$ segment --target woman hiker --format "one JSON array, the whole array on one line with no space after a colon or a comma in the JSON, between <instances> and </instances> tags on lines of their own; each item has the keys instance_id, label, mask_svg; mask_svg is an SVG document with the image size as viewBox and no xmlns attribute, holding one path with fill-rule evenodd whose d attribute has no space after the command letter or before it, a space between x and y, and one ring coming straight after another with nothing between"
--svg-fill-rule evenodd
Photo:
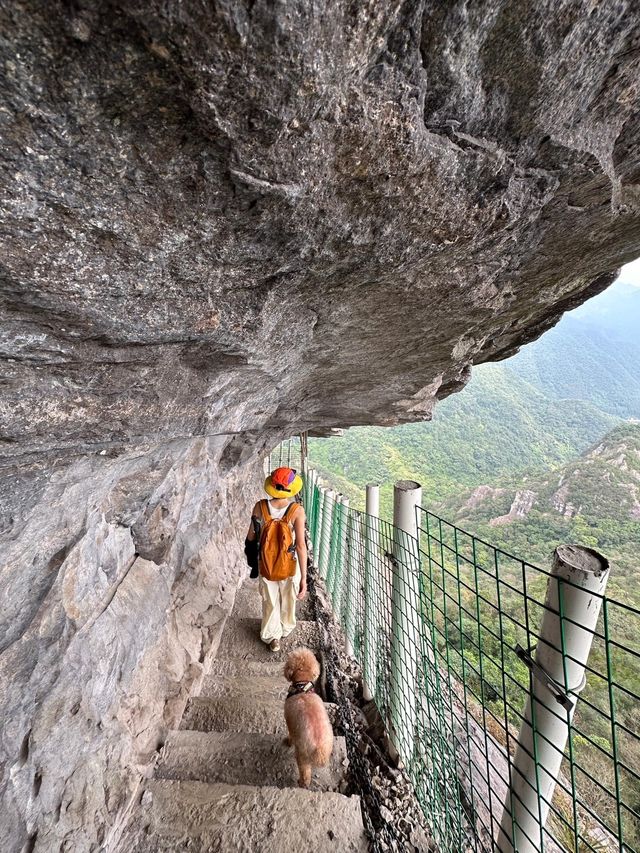
<instances>
[{"instance_id":1,"label":"woman hiker","mask_svg":"<svg viewBox=\"0 0 640 853\"><path fill-rule=\"evenodd\" d=\"M254 507L246 545L258 550L259 589L262 600L262 617L260 638L274 652L280 651L280 640L290 634L296 626L295 602L304 598L306 593L307 553L305 538L305 513L303 507L293 500L303 487L303 481L296 471L287 467L281 467L274 470L265 480L264 489L271 499L259 501Z\"/></svg>"}]
</instances>

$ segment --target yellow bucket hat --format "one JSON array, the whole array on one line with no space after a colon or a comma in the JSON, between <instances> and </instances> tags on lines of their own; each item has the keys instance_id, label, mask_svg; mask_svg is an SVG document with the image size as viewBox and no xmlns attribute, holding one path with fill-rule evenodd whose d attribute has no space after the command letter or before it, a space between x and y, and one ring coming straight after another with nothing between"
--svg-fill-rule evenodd
<instances>
[{"instance_id":1,"label":"yellow bucket hat","mask_svg":"<svg viewBox=\"0 0 640 853\"><path fill-rule=\"evenodd\" d=\"M274 470L266 479L264 484L264 488L268 495L274 498L283 498L292 497L299 493L303 486L302 478L297 474L295 470L287 467L281 467Z\"/></svg>"}]
</instances>

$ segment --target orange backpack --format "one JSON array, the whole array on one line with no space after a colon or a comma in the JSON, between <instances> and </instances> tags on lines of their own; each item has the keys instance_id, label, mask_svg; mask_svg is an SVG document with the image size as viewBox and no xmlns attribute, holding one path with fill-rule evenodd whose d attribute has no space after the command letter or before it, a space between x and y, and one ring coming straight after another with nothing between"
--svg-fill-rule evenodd
<instances>
[{"instance_id":1,"label":"orange backpack","mask_svg":"<svg viewBox=\"0 0 640 853\"><path fill-rule=\"evenodd\" d=\"M275 581L284 580L295 575L297 566L295 555L295 546L292 533L293 527L292 521L298 507L297 503L290 504L281 519L275 519L270 514L268 500L260 500L260 506L262 517L259 556L259 571L261 576L268 580Z\"/></svg>"}]
</instances>

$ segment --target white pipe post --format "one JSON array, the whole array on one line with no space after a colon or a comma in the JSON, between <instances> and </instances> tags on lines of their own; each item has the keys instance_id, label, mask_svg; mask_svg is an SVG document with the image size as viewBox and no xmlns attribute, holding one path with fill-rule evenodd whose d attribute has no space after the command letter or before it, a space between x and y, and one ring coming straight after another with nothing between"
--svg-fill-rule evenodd
<instances>
[{"instance_id":1,"label":"white pipe post","mask_svg":"<svg viewBox=\"0 0 640 853\"><path fill-rule=\"evenodd\" d=\"M304 475L306 475L310 469L309 469L308 446L308 438L306 432L301 432L299 438L300 447L301 467Z\"/></svg>"},{"instance_id":2,"label":"white pipe post","mask_svg":"<svg viewBox=\"0 0 640 853\"><path fill-rule=\"evenodd\" d=\"M326 579L329 562L330 552L332 523L333 521L335 501L335 494L333 490L325 489L323 497L322 527L321 528L319 552L318 563L319 573L322 579Z\"/></svg>"},{"instance_id":3,"label":"white pipe post","mask_svg":"<svg viewBox=\"0 0 640 853\"><path fill-rule=\"evenodd\" d=\"M349 516L349 499L342 494L337 511L337 517L339 537L337 541L334 557L330 591L334 602L334 611L336 618L340 620L345 578L345 571L349 572L349 565L346 552L347 536L347 524Z\"/></svg>"},{"instance_id":4,"label":"white pipe post","mask_svg":"<svg viewBox=\"0 0 640 853\"><path fill-rule=\"evenodd\" d=\"M601 606L609 575L609 564L607 559L592 549L576 545L562 545L556 548L546 593L545 608L532 674L532 692L528 700L510 776L511 786L505 802L498 839L499 853L537 853L544 847L544 830L565 750L571 721L579 695L586 683L585 671ZM571 703L569 708L564 707L549 686L558 685Z\"/></svg>"},{"instance_id":5,"label":"white pipe post","mask_svg":"<svg viewBox=\"0 0 640 853\"><path fill-rule=\"evenodd\" d=\"M349 656L354 657L354 644L357 626L356 611L358 604L357 590L360 586L361 568L362 561L360 527L360 515L351 510L348 514L347 530L348 548L346 598L346 623L345 627L346 641L346 651Z\"/></svg>"},{"instance_id":6,"label":"white pipe post","mask_svg":"<svg viewBox=\"0 0 640 853\"><path fill-rule=\"evenodd\" d=\"M421 485L413 481L398 481L394 487L394 529L391 638L391 677L390 694L392 741L400 757L408 764L413 757L417 711L416 702L417 693L416 684L420 651L420 606L419 585L420 559L418 543L417 507L421 504L422 492Z\"/></svg>"},{"instance_id":7,"label":"white pipe post","mask_svg":"<svg viewBox=\"0 0 640 853\"><path fill-rule=\"evenodd\" d=\"M365 554L365 593L364 659L363 674L363 696L366 701L370 701L377 685L377 652L378 644L377 633L381 625L380 612L382 593L382 574L379 568L380 553L379 544L379 484L366 484L366 516L364 520Z\"/></svg>"}]
</instances>

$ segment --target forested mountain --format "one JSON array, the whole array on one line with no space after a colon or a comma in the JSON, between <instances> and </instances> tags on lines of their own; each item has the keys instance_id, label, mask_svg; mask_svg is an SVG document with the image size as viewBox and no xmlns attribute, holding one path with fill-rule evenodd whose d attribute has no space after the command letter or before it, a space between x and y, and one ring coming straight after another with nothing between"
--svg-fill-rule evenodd
<instances>
[{"instance_id":1,"label":"forested mountain","mask_svg":"<svg viewBox=\"0 0 640 853\"><path fill-rule=\"evenodd\" d=\"M609 583L609 591L617 598L640 607L640 424L626 424L616 428L577 458L553 470L535 476L507 478L495 485L485 484L438 503L439 511L460 527L470 530L510 552L523 556L532 562L547 565L554 545L560 542L575 542L594 547L606 554L615 567Z\"/></svg>"},{"instance_id":2,"label":"forested mountain","mask_svg":"<svg viewBox=\"0 0 640 853\"><path fill-rule=\"evenodd\" d=\"M405 425L393 428L365 427L350 429L339 439L315 439L310 442L311 457L315 465L330 475L330 479L358 505L362 505L362 488L372 480L382 485L382 507L390 511L392 483L398 479L417 479L422 483L426 500L432 502L459 495L469 487L492 481L501 476L541 470L568 461L590 446L619 422L619 418L603 412L590 402L575 400L555 401L514 373L506 364L485 364L475 369L472 380L464 390L439 404L432 422Z\"/></svg>"},{"instance_id":3,"label":"forested mountain","mask_svg":"<svg viewBox=\"0 0 640 853\"><path fill-rule=\"evenodd\" d=\"M604 293L567 315L537 342L524 348L508 361L509 368L521 378L532 384L550 398L557 400L568 398L587 400L598 406L601 410L618 416L640 418L640 289L620 281Z\"/></svg>"}]
</instances>

